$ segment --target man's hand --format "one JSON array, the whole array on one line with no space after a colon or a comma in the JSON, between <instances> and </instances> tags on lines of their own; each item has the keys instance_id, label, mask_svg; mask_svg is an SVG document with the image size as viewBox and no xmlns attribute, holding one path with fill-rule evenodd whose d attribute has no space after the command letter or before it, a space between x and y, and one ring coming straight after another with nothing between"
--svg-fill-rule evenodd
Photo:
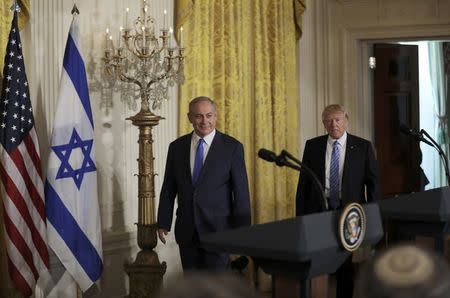
<instances>
[{"instance_id":1,"label":"man's hand","mask_svg":"<svg viewBox=\"0 0 450 298\"><path fill-rule=\"evenodd\" d=\"M166 244L165 236L167 236L168 232L166 229L158 229L158 234L160 241L164 244Z\"/></svg>"}]
</instances>

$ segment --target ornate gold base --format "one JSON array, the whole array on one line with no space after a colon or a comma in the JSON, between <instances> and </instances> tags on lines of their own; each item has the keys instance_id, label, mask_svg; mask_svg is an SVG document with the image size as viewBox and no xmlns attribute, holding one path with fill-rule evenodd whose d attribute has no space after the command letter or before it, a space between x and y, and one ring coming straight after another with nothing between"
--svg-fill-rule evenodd
<instances>
[{"instance_id":1,"label":"ornate gold base","mask_svg":"<svg viewBox=\"0 0 450 298\"><path fill-rule=\"evenodd\" d=\"M141 249L146 250L151 250L155 248L157 244L157 224L153 224L147 225L137 223L137 233L138 245Z\"/></svg>"},{"instance_id":2,"label":"ornate gold base","mask_svg":"<svg viewBox=\"0 0 450 298\"><path fill-rule=\"evenodd\" d=\"M145 298L156 297L162 285L164 275L167 267L165 262L160 263L157 253L152 250L140 250L137 255L134 263L125 265L125 270L129 277L130 292L127 298Z\"/></svg>"}]
</instances>

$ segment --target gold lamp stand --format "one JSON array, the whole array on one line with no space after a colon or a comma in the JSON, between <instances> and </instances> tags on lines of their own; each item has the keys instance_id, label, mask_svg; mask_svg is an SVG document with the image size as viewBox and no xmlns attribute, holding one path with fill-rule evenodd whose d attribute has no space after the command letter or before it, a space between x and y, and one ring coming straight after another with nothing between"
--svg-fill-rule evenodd
<instances>
[{"instance_id":1,"label":"gold lamp stand","mask_svg":"<svg viewBox=\"0 0 450 298\"><path fill-rule=\"evenodd\" d=\"M139 166L138 181L138 208L137 239L138 245L141 249L136 256L134 263L125 265L125 270L129 277L130 289L129 298L154 297L157 292L161 287L164 275L167 267L165 262L160 263L157 253L153 250L157 244L157 227L154 212L155 208L154 204L155 198L153 152L152 128L158 124L162 117L155 115L149 111L142 111L127 119L132 121L133 124L139 128L139 157L137 161Z\"/></svg>"},{"instance_id":2,"label":"gold lamp stand","mask_svg":"<svg viewBox=\"0 0 450 298\"><path fill-rule=\"evenodd\" d=\"M125 28L120 28L120 37L115 48L108 29L106 39L104 61L105 73L115 82L119 81L137 85L140 93L141 103L141 110L135 115L128 118L139 130L138 184L138 207L137 242L140 249L133 263L125 265L125 270L129 277L130 292L128 298L138 298L154 297L161 286L167 266L165 262L160 262L157 254L154 250L157 244L157 225L155 217L155 201L154 166L152 128L158 124L162 117L154 114L150 109L150 101L152 105L152 110L159 108L162 102L168 98L168 87L183 83L184 47L170 47L170 41L172 34L172 29L163 28L159 37L155 37L155 19L149 15L147 4L144 0L141 15L134 20L133 25L125 24ZM166 24L166 11L163 18Z\"/></svg>"}]
</instances>

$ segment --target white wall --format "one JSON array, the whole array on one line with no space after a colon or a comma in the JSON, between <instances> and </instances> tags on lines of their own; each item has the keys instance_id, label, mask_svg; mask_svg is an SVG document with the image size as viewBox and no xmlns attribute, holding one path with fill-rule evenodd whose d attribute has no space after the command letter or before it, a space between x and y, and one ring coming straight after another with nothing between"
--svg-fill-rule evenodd
<instances>
[{"instance_id":1,"label":"white wall","mask_svg":"<svg viewBox=\"0 0 450 298\"><path fill-rule=\"evenodd\" d=\"M96 136L95 140L98 174L103 242L104 272L100 282L101 294L88 294L88 296L123 297L127 290L128 282L122 266L134 260L137 250L136 239L137 203L137 164L138 148L137 139L139 130L124 119L138 112L129 109L120 99L119 93L108 94L108 90L100 88L94 84L102 81L100 77L106 27L110 28L114 37L118 35L118 27L124 23L125 8L130 6L130 16L138 16L141 1L111 0L82 0L76 1L62 0L33 0L31 4L31 20L23 34L27 74L30 84L30 90L35 112L36 126L40 140L42 163L45 172L49 143L56 105L64 49L72 16L70 12L75 1L80 11L80 20L83 51L90 87L90 96L93 113ZM159 175L155 177L156 196L159 197L168 144L177 137L177 87L170 91L170 98L156 114L165 117L154 131L155 172ZM157 249L161 261L166 261L168 266L165 278L178 274L181 270L177 247L172 234L166 246L158 245ZM163 10L167 8L169 25L173 18L173 0L148 0L151 15L155 18L159 29L163 21ZM113 102L113 107L109 110L100 107L102 98Z\"/></svg>"}]
</instances>

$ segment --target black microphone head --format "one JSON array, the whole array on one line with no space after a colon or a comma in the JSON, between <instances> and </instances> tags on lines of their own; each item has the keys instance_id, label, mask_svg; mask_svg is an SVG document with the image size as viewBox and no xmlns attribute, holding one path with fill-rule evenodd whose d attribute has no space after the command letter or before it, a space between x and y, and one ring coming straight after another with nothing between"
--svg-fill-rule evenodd
<instances>
[{"instance_id":1,"label":"black microphone head","mask_svg":"<svg viewBox=\"0 0 450 298\"><path fill-rule=\"evenodd\" d=\"M245 256L241 256L236 259L230 262L230 266L232 270L236 270L241 271L246 268L249 262L248 258Z\"/></svg>"},{"instance_id":2,"label":"black microphone head","mask_svg":"<svg viewBox=\"0 0 450 298\"><path fill-rule=\"evenodd\" d=\"M421 132L413 128L409 128L409 127L402 123L399 128L400 128L400 131L406 135L411 136L417 141L423 141L423 138Z\"/></svg>"},{"instance_id":3,"label":"black microphone head","mask_svg":"<svg viewBox=\"0 0 450 298\"><path fill-rule=\"evenodd\" d=\"M262 148L258 151L258 157L259 157L265 160L270 162L274 162L276 160L277 156L275 153L269 150Z\"/></svg>"},{"instance_id":4,"label":"black microphone head","mask_svg":"<svg viewBox=\"0 0 450 298\"><path fill-rule=\"evenodd\" d=\"M407 135L411 135L413 131L412 129L407 126L403 123L401 123L399 128L401 132Z\"/></svg>"},{"instance_id":5,"label":"black microphone head","mask_svg":"<svg viewBox=\"0 0 450 298\"><path fill-rule=\"evenodd\" d=\"M285 156L281 154L278 157L277 155L275 161L276 165L281 167L286 165L287 160Z\"/></svg>"}]
</instances>

